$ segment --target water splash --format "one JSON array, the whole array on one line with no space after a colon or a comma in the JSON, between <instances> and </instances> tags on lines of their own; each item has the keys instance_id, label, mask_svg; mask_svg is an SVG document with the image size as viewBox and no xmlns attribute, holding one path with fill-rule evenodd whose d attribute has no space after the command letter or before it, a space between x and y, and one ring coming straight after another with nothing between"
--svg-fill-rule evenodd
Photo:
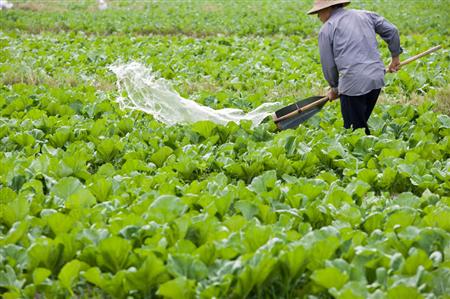
<instances>
[{"instance_id":1,"label":"water splash","mask_svg":"<svg viewBox=\"0 0 450 299\"><path fill-rule=\"evenodd\" d=\"M239 109L228 108L217 110L201 105L195 101L183 98L175 91L170 87L170 82L162 78L158 78L156 74L149 68L137 62L133 62L125 64L116 64L108 67L117 76L117 85L120 95L117 100L121 108L142 111L153 115L155 119L169 125L174 125L180 123L191 123L203 120L208 120L218 124L225 124L232 121L237 123L241 120L248 120L252 121L253 126L257 126L268 116L281 107L281 103L266 103L247 113Z\"/></svg>"},{"instance_id":2,"label":"water splash","mask_svg":"<svg viewBox=\"0 0 450 299\"><path fill-rule=\"evenodd\" d=\"M0 10L7 9L11 9L13 7L13 3L11 3L6 0L0 0Z\"/></svg>"},{"instance_id":3,"label":"water splash","mask_svg":"<svg viewBox=\"0 0 450 299\"><path fill-rule=\"evenodd\" d=\"M106 10L108 8L108 4L107 4L106 0L99 0L97 1L98 3L98 9L101 10Z\"/></svg>"}]
</instances>

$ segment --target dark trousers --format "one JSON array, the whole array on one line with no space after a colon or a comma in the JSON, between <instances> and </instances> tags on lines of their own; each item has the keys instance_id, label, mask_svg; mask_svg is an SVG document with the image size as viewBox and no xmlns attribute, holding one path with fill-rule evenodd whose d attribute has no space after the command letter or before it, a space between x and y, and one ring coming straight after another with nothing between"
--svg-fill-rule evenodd
<instances>
[{"instance_id":1,"label":"dark trousers","mask_svg":"<svg viewBox=\"0 0 450 299\"><path fill-rule=\"evenodd\" d=\"M381 89L375 89L370 92L364 95L358 96L354 96L340 95L341 109L342 116L344 121L344 127L348 129L349 128L353 128L353 130L360 128L365 128L366 135L370 135L370 131L367 123L370 116L373 110L379 96Z\"/></svg>"}]
</instances>

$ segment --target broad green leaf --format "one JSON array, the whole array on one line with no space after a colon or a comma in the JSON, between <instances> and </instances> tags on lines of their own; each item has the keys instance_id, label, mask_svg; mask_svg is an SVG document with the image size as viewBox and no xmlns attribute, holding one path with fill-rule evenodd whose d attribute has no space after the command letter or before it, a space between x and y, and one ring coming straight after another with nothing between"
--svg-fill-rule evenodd
<instances>
[{"instance_id":1,"label":"broad green leaf","mask_svg":"<svg viewBox=\"0 0 450 299\"><path fill-rule=\"evenodd\" d=\"M195 249L194 253L205 265L210 266L216 261L217 257L217 252L216 246L212 243L208 242L200 246L199 248Z\"/></svg>"},{"instance_id":2,"label":"broad green leaf","mask_svg":"<svg viewBox=\"0 0 450 299\"><path fill-rule=\"evenodd\" d=\"M319 285L323 287L328 289L333 288L341 289L348 280L349 278L348 274L342 272L336 268L332 267L317 270L311 275L311 279Z\"/></svg>"},{"instance_id":3,"label":"broad green leaf","mask_svg":"<svg viewBox=\"0 0 450 299\"><path fill-rule=\"evenodd\" d=\"M175 254L173 255L169 255L167 264L167 268L170 273L176 277L181 276L198 281L204 278L208 275L208 269L205 264L198 259L194 257L189 254Z\"/></svg>"},{"instance_id":4,"label":"broad green leaf","mask_svg":"<svg viewBox=\"0 0 450 299\"><path fill-rule=\"evenodd\" d=\"M383 219L384 217L382 213L376 212L371 214L364 220L363 225L363 227L365 231L370 233L377 229L381 229L383 225Z\"/></svg>"},{"instance_id":5,"label":"broad green leaf","mask_svg":"<svg viewBox=\"0 0 450 299\"><path fill-rule=\"evenodd\" d=\"M272 230L270 226L262 226L257 224L253 224L248 226L243 233L243 240L244 244L249 252L254 252L264 245L269 240L272 233Z\"/></svg>"},{"instance_id":6,"label":"broad green leaf","mask_svg":"<svg viewBox=\"0 0 450 299\"><path fill-rule=\"evenodd\" d=\"M29 264L32 269L36 267L44 267L50 270L54 273L60 266L63 262L63 257L64 245L55 241L47 239L40 239L39 242L34 242L28 250Z\"/></svg>"},{"instance_id":7,"label":"broad green leaf","mask_svg":"<svg viewBox=\"0 0 450 299\"><path fill-rule=\"evenodd\" d=\"M122 166L122 170L127 173L135 171L149 172L150 171L155 167L155 165L151 163L148 164L141 160L137 159L128 159Z\"/></svg>"},{"instance_id":8,"label":"broad green leaf","mask_svg":"<svg viewBox=\"0 0 450 299\"><path fill-rule=\"evenodd\" d=\"M327 203L330 203L336 207L340 207L341 206L345 203L352 204L353 200L350 193L340 187L334 187L327 195L326 197Z\"/></svg>"},{"instance_id":9,"label":"broad green leaf","mask_svg":"<svg viewBox=\"0 0 450 299\"><path fill-rule=\"evenodd\" d=\"M377 176L377 185L383 190L389 190L389 189L395 182L397 175L397 171L391 168L392 167L387 167L384 171Z\"/></svg>"},{"instance_id":10,"label":"broad green leaf","mask_svg":"<svg viewBox=\"0 0 450 299\"><path fill-rule=\"evenodd\" d=\"M275 187L276 179L277 181L276 171L272 170L270 170L259 176L253 179L251 185L250 183L249 189L259 194L260 193L265 192Z\"/></svg>"},{"instance_id":11,"label":"broad green leaf","mask_svg":"<svg viewBox=\"0 0 450 299\"><path fill-rule=\"evenodd\" d=\"M300 181L298 185L294 190L295 192L299 192L305 195L311 200L315 200L323 191L328 189L329 187L324 181L320 180L309 180L305 181Z\"/></svg>"},{"instance_id":12,"label":"broad green leaf","mask_svg":"<svg viewBox=\"0 0 450 299\"><path fill-rule=\"evenodd\" d=\"M269 253L263 252L258 252L250 261L249 265L251 265L253 272L254 282L258 288L261 288L266 280L273 271L278 260Z\"/></svg>"},{"instance_id":13,"label":"broad green leaf","mask_svg":"<svg viewBox=\"0 0 450 299\"><path fill-rule=\"evenodd\" d=\"M433 293L437 296L442 296L445 298L449 293L450 295L450 284L448 283L450 280L450 270L447 266L446 268L440 268L435 271L432 272L432 282L429 284L431 285L433 289Z\"/></svg>"},{"instance_id":14,"label":"broad green leaf","mask_svg":"<svg viewBox=\"0 0 450 299\"><path fill-rule=\"evenodd\" d=\"M290 280L296 279L300 273L300 272L304 266L307 257L307 253L303 246L296 246L292 248L289 247L284 251L280 257L281 264L282 270L285 274L284 275Z\"/></svg>"},{"instance_id":15,"label":"broad green leaf","mask_svg":"<svg viewBox=\"0 0 450 299\"><path fill-rule=\"evenodd\" d=\"M96 120L90 129L90 135L95 136L101 136L107 132L106 123L107 122L106 119L102 118Z\"/></svg>"},{"instance_id":16,"label":"broad green leaf","mask_svg":"<svg viewBox=\"0 0 450 299\"><path fill-rule=\"evenodd\" d=\"M234 203L236 204L234 205L237 210L240 211L243 216L248 220L252 219L255 215L257 215L259 211L258 206L254 203L247 200L240 200Z\"/></svg>"},{"instance_id":17,"label":"broad green leaf","mask_svg":"<svg viewBox=\"0 0 450 299\"><path fill-rule=\"evenodd\" d=\"M27 216L30 211L30 204L28 200L23 196L19 196L14 200L4 204L0 202L0 208L2 216L1 221L7 225L11 226L18 221L22 221Z\"/></svg>"},{"instance_id":18,"label":"broad green leaf","mask_svg":"<svg viewBox=\"0 0 450 299\"><path fill-rule=\"evenodd\" d=\"M350 194L359 198L362 198L371 188L371 186L367 183L363 181L359 180L354 180L356 181L352 181L349 185L348 184L345 190L346 191Z\"/></svg>"},{"instance_id":19,"label":"broad green leaf","mask_svg":"<svg viewBox=\"0 0 450 299\"><path fill-rule=\"evenodd\" d=\"M217 126L216 124L210 121L200 121L198 122L197 122L192 125L192 129L193 131L198 133L205 138L207 138L211 136L215 130Z\"/></svg>"},{"instance_id":20,"label":"broad green leaf","mask_svg":"<svg viewBox=\"0 0 450 299\"><path fill-rule=\"evenodd\" d=\"M323 268L325 261L329 259L334 255L336 250L340 244L339 238L323 231L317 231L308 234L302 238L301 242L309 254L308 262L307 265L308 269L313 270Z\"/></svg>"},{"instance_id":21,"label":"broad green leaf","mask_svg":"<svg viewBox=\"0 0 450 299\"><path fill-rule=\"evenodd\" d=\"M419 208L420 204L420 199L416 196L413 194L409 192L405 192L401 194L395 199L395 203L402 206L415 208Z\"/></svg>"},{"instance_id":22,"label":"broad green leaf","mask_svg":"<svg viewBox=\"0 0 450 299\"><path fill-rule=\"evenodd\" d=\"M240 235L236 233L232 233L229 237L218 244L218 256L226 260L230 260L235 258L241 253L245 251L245 248L242 242Z\"/></svg>"},{"instance_id":23,"label":"broad green leaf","mask_svg":"<svg viewBox=\"0 0 450 299\"><path fill-rule=\"evenodd\" d=\"M54 147L62 147L64 146L66 142L70 140L73 133L72 134L72 129L68 126L65 126L58 128L53 135L49 137L50 144Z\"/></svg>"},{"instance_id":24,"label":"broad green leaf","mask_svg":"<svg viewBox=\"0 0 450 299\"><path fill-rule=\"evenodd\" d=\"M245 298L252 290L254 288L260 289L263 288L263 284L271 273L273 272L274 268L277 263L277 259L274 258L271 254L264 251L259 251L251 258L249 262L239 274L238 277L238 282L236 287L233 292L234 296Z\"/></svg>"},{"instance_id":25,"label":"broad green leaf","mask_svg":"<svg viewBox=\"0 0 450 299\"><path fill-rule=\"evenodd\" d=\"M27 179L22 175L17 175L12 178L10 186L12 187L14 191L19 192L22 187L26 181Z\"/></svg>"},{"instance_id":26,"label":"broad green leaf","mask_svg":"<svg viewBox=\"0 0 450 299\"><path fill-rule=\"evenodd\" d=\"M375 182L378 172L377 170L365 168L360 171L359 171L357 176L360 180L369 184L370 185L371 185Z\"/></svg>"},{"instance_id":27,"label":"broad green leaf","mask_svg":"<svg viewBox=\"0 0 450 299\"><path fill-rule=\"evenodd\" d=\"M414 224L414 222L417 221L417 215L415 211L413 210L406 209L402 210L399 210L387 217L385 224L385 229L389 230L393 229L397 227L401 227L404 228Z\"/></svg>"},{"instance_id":28,"label":"broad green leaf","mask_svg":"<svg viewBox=\"0 0 450 299\"><path fill-rule=\"evenodd\" d=\"M165 283L161 284L157 292L157 295L163 296L166 298L174 299L185 298L187 299L194 298L194 293L195 281L187 279L184 277L178 277Z\"/></svg>"},{"instance_id":29,"label":"broad green leaf","mask_svg":"<svg viewBox=\"0 0 450 299\"><path fill-rule=\"evenodd\" d=\"M113 185L111 181L105 178L96 178L89 186L89 190L90 190L97 200L97 201L102 202L106 201L112 193L112 187Z\"/></svg>"},{"instance_id":30,"label":"broad green leaf","mask_svg":"<svg viewBox=\"0 0 450 299\"><path fill-rule=\"evenodd\" d=\"M285 150L287 155L289 156L291 155L295 152L298 141L296 137L291 135L286 138Z\"/></svg>"},{"instance_id":31,"label":"broad green leaf","mask_svg":"<svg viewBox=\"0 0 450 299\"><path fill-rule=\"evenodd\" d=\"M173 152L173 151L170 147L164 146L163 147L159 149L151 156L150 161L152 162L159 167L161 167L166 160Z\"/></svg>"},{"instance_id":32,"label":"broad green leaf","mask_svg":"<svg viewBox=\"0 0 450 299\"><path fill-rule=\"evenodd\" d=\"M255 271L249 266L247 266L239 273L237 286L235 287L233 291L234 297L242 298L246 298L251 291L254 287L256 282L254 277Z\"/></svg>"},{"instance_id":33,"label":"broad green leaf","mask_svg":"<svg viewBox=\"0 0 450 299\"><path fill-rule=\"evenodd\" d=\"M99 268L95 267L92 267L82 274L85 279L89 282L101 288L106 284L106 280L102 277L102 274Z\"/></svg>"},{"instance_id":34,"label":"broad green leaf","mask_svg":"<svg viewBox=\"0 0 450 299\"><path fill-rule=\"evenodd\" d=\"M76 194L78 191L83 190L83 186L79 180L73 177L68 177L60 179L52 188L52 193L62 201L64 201L68 199L72 194Z\"/></svg>"},{"instance_id":35,"label":"broad green leaf","mask_svg":"<svg viewBox=\"0 0 450 299\"><path fill-rule=\"evenodd\" d=\"M71 194L67 199L65 203L65 207L68 209L81 209L88 208L92 206L96 203L96 199L95 198L89 190L84 188L80 190L79 190L75 193Z\"/></svg>"},{"instance_id":36,"label":"broad green leaf","mask_svg":"<svg viewBox=\"0 0 450 299\"><path fill-rule=\"evenodd\" d=\"M354 281L349 281L339 290L335 289L331 289L330 292L336 299L363 299L368 298L369 293L366 286L364 282Z\"/></svg>"},{"instance_id":37,"label":"broad green leaf","mask_svg":"<svg viewBox=\"0 0 450 299\"><path fill-rule=\"evenodd\" d=\"M387 293L389 299L420 299L424 298L417 289L417 288L400 284L396 286L389 289Z\"/></svg>"},{"instance_id":38,"label":"broad green leaf","mask_svg":"<svg viewBox=\"0 0 450 299\"><path fill-rule=\"evenodd\" d=\"M12 202L17 196L16 192L10 188L8 187L2 187L0 190L0 204L4 205L9 202ZM3 211L1 210L0 210L1 213Z\"/></svg>"},{"instance_id":39,"label":"broad green leaf","mask_svg":"<svg viewBox=\"0 0 450 299\"><path fill-rule=\"evenodd\" d=\"M29 225L28 221L24 220L22 221L16 222L10 229L5 237L0 237L0 246L4 246L8 244L14 244L18 242L26 233L29 227Z\"/></svg>"},{"instance_id":40,"label":"broad green leaf","mask_svg":"<svg viewBox=\"0 0 450 299\"><path fill-rule=\"evenodd\" d=\"M98 265L99 265L113 273L115 273L122 269L126 266L128 259L129 254L132 247L128 241L116 236L112 236L101 241L98 246L99 254L97 257Z\"/></svg>"},{"instance_id":41,"label":"broad green leaf","mask_svg":"<svg viewBox=\"0 0 450 299\"><path fill-rule=\"evenodd\" d=\"M75 259L64 265L59 274L58 273L58 278L61 283L62 286L69 290L70 293L73 294L72 287L73 282L77 279L80 272L82 270L88 267L86 264Z\"/></svg>"},{"instance_id":42,"label":"broad green leaf","mask_svg":"<svg viewBox=\"0 0 450 299\"><path fill-rule=\"evenodd\" d=\"M214 204L216 208L218 213L222 216L223 216L227 213L229 208L233 201L234 195L230 193L221 196L214 201Z\"/></svg>"},{"instance_id":43,"label":"broad green leaf","mask_svg":"<svg viewBox=\"0 0 450 299\"><path fill-rule=\"evenodd\" d=\"M13 292L17 292L17 294L25 283L25 279L18 279L20 278L16 276L16 274L14 270L10 265L6 265L4 269L0 271L0 287L4 288Z\"/></svg>"},{"instance_id":44,"label":"broad green leaf","mask_svg":"<svg viewBox=\"0 0 450 299\"><path fill-rule=\"evenodd\" d=\"M408 275L415 275L419 266L423 266L426 270L429 270L432 266L432 262L429 258L425 251L424 251L420 249L415 249L411 255L407 258L404 265L403 272Z\"/></svg>"},{"instance_id":45,"label":"broad green leaf","mask_svg":"<svg viewBox=\"0 0 450 299\"><path fill-rule=\"evenodd\" d=\"M362 218L360 210L357 207L349 205L350 204L345 203L339 210L336 218L345 222L349 222L352 226L356 226L360 224L361 222L361 218Z\"/></svg>"},{"instance_id":46,"label":"broad green leaf","mask_svg":"<svg viewBox=\"0 0 450 299\"><path fill-rule=\"evenodd\" d=\"M35 285L39 285L40 284L51 275L51 271L45 268L36 268L33 273L33 281Z\"/></svg>"},{"instance_id":47,"label":"broad green leaf","mask_svg":"<svg viewBox=\"0 0 450 299\"><path fill-rule=\"evenodd\" d=\"M117 127L118 125L119 132L123 134L124 135L127 133L132 132L134 127L134 123L132 119L130 118L124 118L119 121Z\"/></svg>"},{"instance_id":48,"label":"broad green leaf","mask_svg":"<svg viewBox=\"0 0 450 299\"><path fill-rule=\"evenodd\" d=\"M132 287L142 291L146 291L151 287L155 287L162 283L166 282L169 278L168 277L167 271L162 260L158 259L152 252L146 258L142 264L137 271L128 272L126 277L128 282Z\"/></svg>"},{"instance_id":49,"label":"broad green leaf","mask_svg":"<svg viewBox=\"0 0 450 299\"><path fill-rule=\"evenodd\" d=\"M124 147L123 143L117 138L113 138L109 139L105 139L100 142L97 146L97 152L100 159L106 162L108 162L114 159Z\"/></svg>"},{"instance_id":50,"label":"broad green leaf","mask_svg":"<svg viewBox=\"0 0 450 299\"><path fill-rule=\"evenodd\" d=\"M424 224L428 226L438 227L443 229L447 231L450 231L450 209L436 208L430 213L430 214L426 215L423 219Z\"/></svg>"},{"instance_id":51,"label":"broad green leaf","mask_svg":"<svg viewBox=\"0 0 450 299\"><path fill-rule=\"evenodd\" d=\"M26 133L20 133L22 134L18 134L11 136L11 140L23 147L29 146L33 146L36 142L35 138L31 135Z\"/></svg>"},{"instance_id":52,"label":"broad green leaf","mask_svg":"<svg viewBox=\"0 0 450 299\"><path fill-rule=\"evenodd\" d=\"M28 258L27 249L21 246L13 244L9 244L4 246L0 246L0 262L8 262L8 264L16 268L26 268L28 264L29 259Z\"/></svg>"},{"instance_id":53,"label":"broad green leaf","mask_svg":"<svg viewBox=\"0 0 450 299\"><path fill-rule=\"evenodd\" d=\"M178 197L170 195L163 195L155 199L149 207L147 214L147 218L156 221L160 223L165 223L175 219L183 214L187 207Z\"/></svg>"}]
</instances>

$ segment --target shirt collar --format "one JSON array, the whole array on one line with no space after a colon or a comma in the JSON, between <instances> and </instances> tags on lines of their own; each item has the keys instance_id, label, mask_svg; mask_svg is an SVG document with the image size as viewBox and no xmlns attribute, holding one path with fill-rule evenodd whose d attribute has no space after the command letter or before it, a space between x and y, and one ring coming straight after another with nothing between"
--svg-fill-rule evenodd
<instances>
[{"instance_id":1,"label":"shirt collar","mask_svg":"<svg viewBox=\"0 0 450 299\"><path fill-rule=\"evenodd\" d=\"M330 17L327 21L340 14L344 12L346 10L342 7L339 7L339 8L332 10Z\"/></svg>"}]
</instances>

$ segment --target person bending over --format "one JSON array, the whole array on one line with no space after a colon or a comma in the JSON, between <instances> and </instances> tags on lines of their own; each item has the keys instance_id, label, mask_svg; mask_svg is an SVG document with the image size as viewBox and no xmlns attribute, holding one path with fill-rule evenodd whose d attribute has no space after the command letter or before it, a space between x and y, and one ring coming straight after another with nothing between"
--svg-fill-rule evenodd
<instances>
[{"instance_id":1,"label":"person bending over","mask_svg":"<svg viewBox=\"0 0 450 299\"><path fill-rule=\"evenodd\" d=\"M324 76L330 87L328 94L329 101L340 97L342 115L345 128L365 128L365 132L369 135L370 131L367 123L379 96L381 89L384 85L385 67L381 59L376 38L376 33L387 43L391 54L392 60L388 68L388 72L396 72L400 67L400 60L399 56L403 51L400 45L400 40L397 28L380 15L373 12L343 8L352 1L346 0L316 0L313 7L307 14L316 14L323 24L319 34L319 42L320 58Z\"/></svg>"}]
</instances>

